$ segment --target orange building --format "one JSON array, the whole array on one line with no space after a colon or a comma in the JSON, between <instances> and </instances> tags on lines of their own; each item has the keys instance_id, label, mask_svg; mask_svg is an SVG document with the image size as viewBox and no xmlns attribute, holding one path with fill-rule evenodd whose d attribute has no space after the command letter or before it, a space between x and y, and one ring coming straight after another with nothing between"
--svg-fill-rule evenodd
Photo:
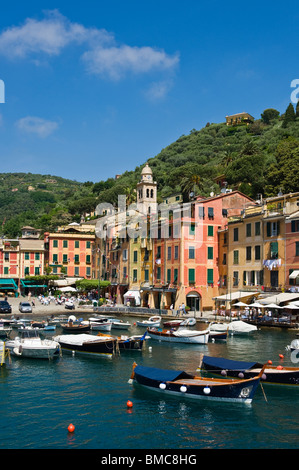
<instances>
[{"instance_id":1,"label":"orange building","mask_svg":"<svg viewBox=\"0 0 299 470\"><path fill-rule=\"evenodd\" d=\"M79 224L70 224L69 226L61 227L58 232L51 233L45 232L45 243L47 243L48 251L48 265L52 270L52 274L63 274L67 276L74 277L91 279L92 275L92 245L95 240L95 234L93 233L91 227L89 232L83 231Z\"/></svg>"}]
</instances>

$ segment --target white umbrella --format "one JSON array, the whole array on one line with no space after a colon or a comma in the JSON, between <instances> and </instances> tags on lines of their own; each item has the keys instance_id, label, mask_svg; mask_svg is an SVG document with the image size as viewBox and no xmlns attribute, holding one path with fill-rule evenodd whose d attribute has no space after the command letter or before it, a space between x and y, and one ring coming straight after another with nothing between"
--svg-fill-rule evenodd
<instances>
[{"instance_id":1,"label":"white umbrella","mask_svg":"<svg viewBox=\"0 0 299 470\"><path fill-rule=\"evenodd\" d=\"M264 308L265 306L257 302L255 302L251 304L248 305L251 307L260 308Z\"/></svg>"},{"instance_id":2,"label":"white umbrella","mask_svg":"<svg viewBox=\"0 0 299 470\"><path fill-rule=\"evenodd\" d=\"M58 289L62 292L74 292L78 291L74 288L70 286L66 287L63 287Z\"/></svg>"},{"instance_id":3,"label":"white umbrella","mask_svg":"<svg viewBox=\"0 0 299 470\"><path fill-rule=\"evenodd\" d=\"M249 305L245 303L244 303L240 301L240 302L233 304L232 307L244 307L242 306L246 307Z\"/></svg>"},{"instance_id":4,"label":"white umbrella","mask_svg":"<svg viewBox=\"0 0 299 470\"><path fill-rule=\"evenodd\" d=\"M280 306L279 306L273 303L269 303L271 304L264 305L264 308L269 308L280 309L285 308Z\"/></svg>"},{"instance_id":5,"label":"white umbrella","mask_svg":"<svg viewBox=\"0 0 299 470\"><path fill-rule=\"evenodd\" d=\"M295 304L288 304L283 308L290 309L299 309L299 306Z\"/></svg>"}]
</instances>

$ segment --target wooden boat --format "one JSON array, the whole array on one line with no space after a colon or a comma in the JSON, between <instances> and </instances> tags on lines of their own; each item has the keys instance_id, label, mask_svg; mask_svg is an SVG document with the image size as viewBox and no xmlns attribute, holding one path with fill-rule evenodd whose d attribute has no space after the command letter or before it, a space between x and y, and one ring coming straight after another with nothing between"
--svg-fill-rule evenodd
<instances>
[{"instance_id":1,"label":"wooden boat","mask_svg":"<svg viewBox=\"0 0 299 470\"><path fill-rule=\"evenodd\" d=\"M299 368L279 366L274 366L267 364L265 368L262 363L252 362L236 361L217 357L203 356L202 361L199 367L203 370L212 374L220 375L223 377L235 377L247 379L254 377L264 368L264 371L260 381L264 384L279 385L299 385Z\"/></svg>"},{"instance_id":2,"label":"wooden boat","mask_svg":"<svg viewBox=\"0 0 299 470\"><path fill-rule=\"evenodd\" d=\"M96 331L111 331L112 326L112 322L108 321L97 322L89 321L83 321L82 324L85 325L89 325L90 329Z\"/></svg>"},{"instance_id":3,"label":"wooden boat","mask_svg":"<svg viewBox=\"0 0 299 470\"><path fill-rule=\"evenodd\" d=\"M146 320L140 321L136 321L136 325L138 326L147 327L145 328L152 326L152 327L156 327L160 326L161 318L161 316L153 316Z\"/></svg>"},{"instance_id":4,"label":"wooden boat","mask_svg":"<svg viewBox=\"0 0 299 470\"><path fill-rule=\"evenodd\" d=\"M178 328L177 330L167 329L161 329L152 327L147 329L149 336L154 339L161 341L173 342L178 343L188 343L207 344L209 337L209 329L200 331L184 329Z\"/></svg>"},{"instance_id":5,"label":"wooden boat","mask_svg":"<svg viewBox=\"0 0 299 470\"><path fill-rule=\"evenodd\" d=\"M247 379L223 379L209 378L192 375L181 370L169 370L140 366L135 363L133 365L133 371L129 383L138 384L152 390L181 397L212 400L222 400L234 402L251 403L259 383L264 370L264 367L255 378Z\"/></svg>"},{"instance_id":6,"label":"wooden boat","mask_svg":"<svg viewBox=\"0 0 299 470\"><path fill-rule=\"evenodd\" d=\"M79 334L70 334L55 336L53 339L58 342L63 350L67 350L76 353L98 356L104 355L105 356L111 356L115 353L116 347L116 338L109 337L103 336L96 336L84 333Z\"/></svg>"},{"instance_id":7,"label":"wooden boat","mask_svg":"<svg viewBox=\"0 0 299 470\"><path fill-rule=\"evenodd\" d=\"M97 337L98 336L103 337L113 338L117 340L117 346L121 351L124 350L142 350L146 335L146 332L145 334L141 336L141 335L130 336L122 335L117 337L110 335L106 335L102 333L98 333Z\"/></svg>"},{"instance_id":8,"label":"wooden boat","mask_svg":"<svg viewBox=\"0 0 299 470\"><path fill-rule=\"evenodd\" d=\"M60 351L60 347L58 342L54 340L45 339L41 339L37 330L29 327L22 330L20 336L18 336L13 339L6 342L6 346L14 356L38 359L52 359L56 356L58 356Z\"/></svg>"},{"instance_id":9,"label":"wooden boat","mask_svg":"<svg viewBox=\"0 0 299 470\"><path fill-rule=\"evenodd\" d=\"M79 323L68 322L68 323L60 325L64 332L71 333L79 333L86 332L90 330L90 326L89 324L87 325Z\"/></svg>"},{"instance_id":10,"label":"wooden boat","mask_svg":"<svg viewBox=\"0 0 299 470\"><path fill-rule=\"evenodd\" d=\"M9 358L10 361L10 352L6 345L5 341L0 340L0 365L1 367L6 365L6 358Z\"/></svg>"},{"instance_id":11,"label":"wooden boat","mask_svg":"<svg viewBox=\"0 0 299 470\"><path fill-rule=\"evenodd\" d=\"M181 320L177 319L179 320L171 320L164 322L163 321L163 326L165 327L169 327L174 328L178 327L182 324L184 320L180 319Z\"/></svg>"}]
</instances>

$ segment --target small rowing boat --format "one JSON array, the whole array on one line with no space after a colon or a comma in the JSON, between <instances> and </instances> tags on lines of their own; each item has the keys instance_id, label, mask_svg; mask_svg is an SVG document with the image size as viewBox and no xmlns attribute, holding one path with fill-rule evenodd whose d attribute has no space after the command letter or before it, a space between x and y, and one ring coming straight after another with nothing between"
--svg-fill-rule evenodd
<instances>
[{"instance_id":1,"label":"small rowing boat","mask_svg":"<svg viewBox=\"0 0 299 470\"><path fill-rule=\"evenodd\" d=\"M216 400L221 400L233 402L251 403L254 396L264 370L264 368L260 371L258 375L250 379L224 379L208 378L192 375L181 370L171 370L140 366L134 363L133 370L129 383L141 385L151 390L158 391L163 393L177 396L181 398L184 397L199 399Z\"/></svg>"}]
</instances>

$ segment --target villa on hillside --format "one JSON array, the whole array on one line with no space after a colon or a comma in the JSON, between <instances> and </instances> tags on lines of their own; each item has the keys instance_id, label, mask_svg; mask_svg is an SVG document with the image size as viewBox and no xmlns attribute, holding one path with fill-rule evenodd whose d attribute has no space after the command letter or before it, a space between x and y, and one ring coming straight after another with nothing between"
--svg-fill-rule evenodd
<instances>
[{"instance_id":1,"label":"villa on hillside","mask_svg":"<svg viewBox=\"0 0 299 470\"><path fill-rule=\"evenodd\" d=\"M241 124L243 123L250 124L254 122L254 117L250 115L250 114L246 112L241 112L243 113L239 113L231 115L226 116L226 124L227 126L232 125L232 126Z\"/></svg>"}]
</instances>

